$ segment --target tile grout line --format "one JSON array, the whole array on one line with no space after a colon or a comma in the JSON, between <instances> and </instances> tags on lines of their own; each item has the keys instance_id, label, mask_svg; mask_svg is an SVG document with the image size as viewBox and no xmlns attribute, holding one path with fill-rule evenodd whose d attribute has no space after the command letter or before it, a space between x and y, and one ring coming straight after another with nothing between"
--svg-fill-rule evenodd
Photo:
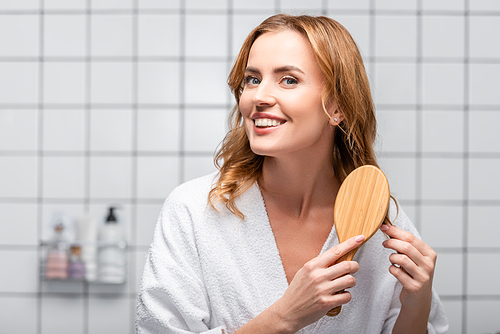
<instances>
[{"instance_id":1,"label":"tile grout line","mask_svg":"<svg viewBox=\"0 0 500 334\"><path fill-rule=\"evenodd\" d=\"M179 52L180 56L179 67L179 139L179 158L178 165L179 163L178 182L180 185L184 180L185 156L185 144L184 140L185 134L185 118L186 108L185 93L186 55L186 45L185 41L186 37L186 0L181 0L180 7L179 33L180 37L179 42Z\"/></svg>"},{"instance_id":2,"label":"tile grout line","mask_svg":"<svg viewBox=\"0 0 500 334\"><path fill-rule=\"evenodd\" d=\"M42 306L43 308L41 289L42 291L42 280L41 263L43 252L40 245L43 235L43 211L42 207L43 195L43 122L44 118L43 91L44 69L43 65L44 47L44 16L43 12L44 4L44 0L39 0L40 10L38 15L39 19L39 32L38 36L39 40L39 54L38 71L39 75L38 80L38 115L37 120L38 124L37 151L37 197L36 201L37 205L37 239L38 246L37 244L36 258L38 262L37 271L38 278L37 283L37 308L36 330L38 334L41 334L42 330Z\"/></svg>"},{"instance_id":3,"label":"tile grout line","mask_svg":"<svg viewBox=\"0 0 500 334\"><path fill-rule=\"evenodd\" d=\"M91 91L92 69L92 65L91 61L92 51L91 45L92 39L92 15L91 17L92 0L86 0L85 3L86 8L85 13L85 96L84 121L85 132L84 133L84 146L83 150L84 154L84 211L86 214L90 213L91 197L91 129L92 109L91 105L92 99ZM88 334L89 330L89 315L90 311L89 288L89 283L84 282L83 287L83 333Z\"/></svg>"},{"instance_id":4,"label":"tile grout line","mask_svg":"<svg viewBox=\"0 0 500 334\"><path fill-rule=\"evenodd\" d=\"M137 265L135 259L135 251L132 251L130 246L136 244L135 239L132 243L132 238L137 235L137 213L138 175L138 124L139 112L138 108L139 82L139 63L138 59L139 47L139 25L138 0L133 0L134 9L132 19L132 34L133 38L132 45L133 62L132 71L132 120L132 150L131 193L132 199L129 218L129 230L130 234L128 243L127 256L128 266L127 274L129 283L128 291L130 292L132 286L134 292L137 285L136 279ZM130 328L135 328L135 299L131 295L130 300Z\"/></svg>"},{"instance_id":5,"label":"tile grout line","mask_svg":"<svg viewBox=\"0 0 500 334\"><path fill-rule=\"evenodd\" d=\"M463 296L462 303L462 332L463 334L467 333L468 318L467 320L468 313L467 311L468 305L468 277L467 273L468 265L468 256L469 252L468 247L468 228L469 196L469 189L468 184L469 180L468 176L469 170L469 133L468 129L469 121L469 92L469 79L470 81L469 72L470 38L469 0L465 0L464 23L464 88L464 104L463 108L464 112L464 129L463 146L464 150L463 169L463 197L464 201L463 210L463 232L462 230L463 236L462 271L462 292Z\"/></svg>"},{"instance_id":6,"label":"tile grout line","mask_svg":"<svg viewBox=\"0 0 500 334\"><path fill-rule=\"evenodd\" d=\"M417 55L416 68L416 106L415 110L416 114L416 149L415 147L416 153L415 165L416 171L416 190L415 199L416 197L415 223L417 230L422 231L422 210L423 188L422 182L423 180L423 162L422 151L423 129L423 113L422 109L423 95L423 91L422 87L423 83L422 60L423 21L422 14L422 0L417 0L416 31L416 51Z\"/></svg>"}]
</instances>

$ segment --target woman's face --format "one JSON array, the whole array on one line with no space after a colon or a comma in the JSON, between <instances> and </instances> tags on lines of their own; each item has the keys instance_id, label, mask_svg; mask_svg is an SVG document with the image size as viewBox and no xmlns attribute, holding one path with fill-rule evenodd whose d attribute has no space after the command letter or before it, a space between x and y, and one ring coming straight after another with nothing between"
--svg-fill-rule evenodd
<instances>
[{"instance_id":1,"label":"woman's face","mask_svg":"<svg viewBox=\"0 0 500 334\"><path fill-rule=\"evenodd\" d=\"M329 124L329 120L322 107L321 94L322 90L323 76L315 57L311 46L307 39L298 32L287 30L274 33L266 33L258 37L251 48L245 74L245 85L240 99L239 106L243 116L246 130L250 143L253 152L260 155L278 157L292 154L313 153L326 148L330 153L333 142L333 131Z\"/></svg>"}]
</instances>

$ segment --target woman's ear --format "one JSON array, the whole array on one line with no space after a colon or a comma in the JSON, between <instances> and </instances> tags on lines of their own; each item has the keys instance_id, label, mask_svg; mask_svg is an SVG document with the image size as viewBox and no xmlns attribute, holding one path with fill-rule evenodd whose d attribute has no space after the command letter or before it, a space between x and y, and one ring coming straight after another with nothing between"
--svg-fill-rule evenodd
<instances>
[{"instance_id":1,"label":"woman's ear","mask_svg":"<svg viewBox=\"0 0 500 334\"><path fill-rule=\"evenodd\" d=\"M329 116L329 122L332 126L336 126L341 122L344 120L344 115L343 113L338 106L337 103L332 103L332 104L328 111Z\"/></svg>"}]
</instances>

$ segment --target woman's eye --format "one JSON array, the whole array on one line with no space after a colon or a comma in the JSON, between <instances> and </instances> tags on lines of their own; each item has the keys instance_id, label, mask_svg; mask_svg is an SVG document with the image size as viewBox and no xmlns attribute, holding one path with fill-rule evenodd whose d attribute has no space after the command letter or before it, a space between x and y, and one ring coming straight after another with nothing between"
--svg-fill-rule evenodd
<instances>
[{"instance_id":1,"label":"woman's eye","mask_svg":"<svg viewBox=\"0 0 500 334\"><path fill-rule=\"evenodd\" d=\"M286 77L283 79L283 83L286 85L294 85L298 83L297 79L296 79L292 77Z\"/></svg>"},{"instance_id":2,"label":"woman's eye","mask_svg":"<svg viewBox=\"0 0 500 334\"><path fill-rule=\"evenodd\" d=\"M255 77L249 76L245 78L245 80L246 84L255 85L256 85L260 84L260 80Z\"/></svg>"}]
</instances>

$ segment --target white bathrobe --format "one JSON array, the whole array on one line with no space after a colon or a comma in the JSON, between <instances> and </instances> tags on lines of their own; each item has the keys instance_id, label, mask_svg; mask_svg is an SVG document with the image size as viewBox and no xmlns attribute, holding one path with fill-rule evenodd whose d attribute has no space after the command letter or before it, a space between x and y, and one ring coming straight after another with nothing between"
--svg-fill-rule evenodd
<instances>
[{"instance_id":1,"label":"white bathrobe","mask_svg":"<svg viewBox=\"0 0 500 334\"><path fill-rule=\"evenodd\" d=\"M207 205L207 197L215 175L213 174L186 183L176 188L166 200L158 221L145 266L138 298L136 328L138 334L183 333L232 333L266 309L283 295L288 286L285 273L259 188L255 184L236 200L237 205L246 217L243 221L226 210L215 211ZM354 274L357 284L349 290L353 299L342 307L341 313L335 317L325 317L302 329L297 333L356 333L390 333L399 313L401 284L388 272L390 251L381 246L385 237L379 230L367 243L360 248L354 258L359 264L360 270ZM434 293L428 327L428 333L445 333L449 326L439 297ZM395 225L418 236L417 231L404 212L400 209ZM322 252L338 244L334 227L323 247ZM391 204L391 216L395 215L395 206Z\"/></svg>"}]
</instances>

